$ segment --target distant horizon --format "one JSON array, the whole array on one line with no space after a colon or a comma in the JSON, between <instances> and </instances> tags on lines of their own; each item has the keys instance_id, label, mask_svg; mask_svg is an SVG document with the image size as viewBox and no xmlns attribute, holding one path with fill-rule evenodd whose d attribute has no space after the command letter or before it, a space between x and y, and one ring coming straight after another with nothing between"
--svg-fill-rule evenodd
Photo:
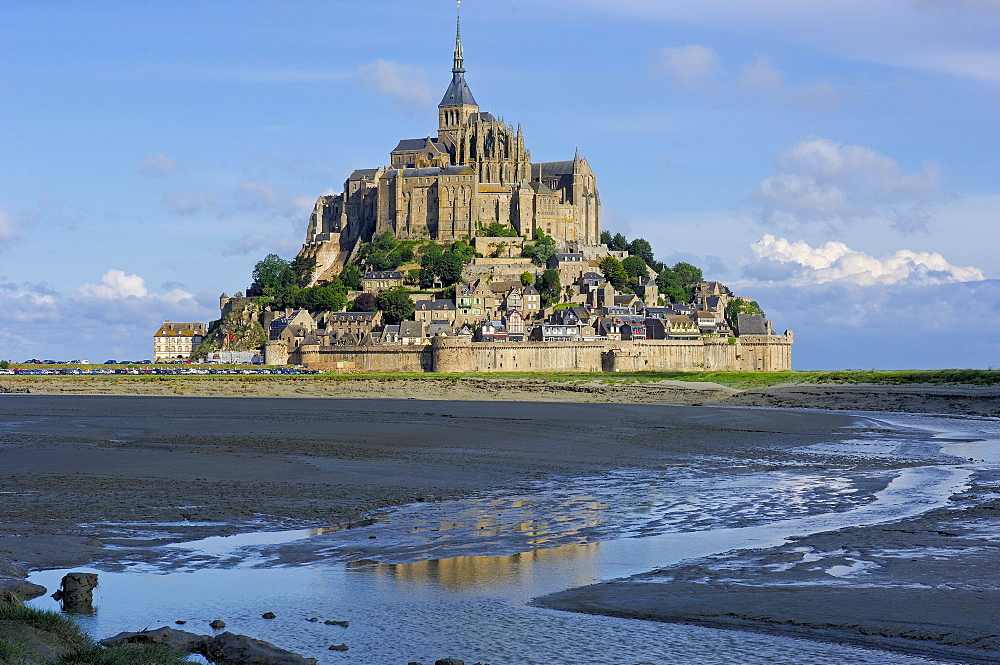
<instances>
[{"instance_id":1,"label":"distant horizon","mask_svg":"<svg viewBox=\"0 0 1000 665\"><path fill-rule=\"evenodd\" d=\"M521 126L534 162L569 159L577 148L595 170L602 203L602 230L648 239L659 261L691 261L711 279L759 302L777 331L795 330L795 370L981 368L1000 365L999 156L992 146L1000 124L1000 9L995 3L892 0L881 2L662 3L654 0L509 2L504 13L479 0L461 3L466 80L482 108ZM396 140L437 133L436 105L450 78L456 2L301 3L292 7L243 2L219 6L157 2L127 4L97 0L82 6L12 2L0 31L0 77L5 100L0 120L0 359L136 358L152 356L152 336L163 320L208 322L218 317L218 295L246 289L254 264L270 252L292 259L305 238L308 216L317 196L338 191L351 170L385 165Z\"/></svg>"}]
</instances>

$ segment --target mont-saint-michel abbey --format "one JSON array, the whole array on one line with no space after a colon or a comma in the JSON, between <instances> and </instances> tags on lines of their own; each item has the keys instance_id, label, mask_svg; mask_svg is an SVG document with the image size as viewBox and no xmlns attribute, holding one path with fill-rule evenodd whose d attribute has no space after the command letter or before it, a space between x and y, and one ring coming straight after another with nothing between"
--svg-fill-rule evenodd
<instances>
[{"instance_id":1,"label":"mont-saint-michel abbey","mask_svg":"<svg viewBox=\"0 0 1000 665\"><path fill-rule=\"evenodd\" d=\"M293 273L298 291L341 289L321 297L280 295L274 287L255 282L245 296L220 297L222 315L207 335L215 350L260 350L268 365L297 364L316 369L350 372L671 371L726 370L767 371L791 369L792 332L776 335L757 303L736 295L721 283L706 280L698 267L680 262L671 268L654 259L651 243L601 230L601 203L595 171L574 146L560 161L534 162L521 127L482 110L468 82L458 20L450 81L438 106L436 135L419 138L390 138L387 164L352 171L338 194L320 196L309 218L305 242L295 262L304 273Z\"/></svg>"},{"instance_id":2,"label":"mont-saint-michel abbey","mask_svg":"<svg viewBox=\"0 0 1000 665\"><path fill-rule=\"evenodd\" d=\"M533 163L521 129L482 111L466 81L460 26L456 35L452 79L438 107L437 136L400 140L391 152L388 166L354 170L347 179L342 193L320 197L310 218L304 252L316 258L316 279L338 271L361 239L369 239L375 234L391 231L397 239L450 241L482 235L480 229L497 222L530 239L538 228L556 240L562 250L571 251L584 246L598 246L600 234L600 202L595 176L586 159L577 154L564 161Z\"/></svg>"}]
</instances>

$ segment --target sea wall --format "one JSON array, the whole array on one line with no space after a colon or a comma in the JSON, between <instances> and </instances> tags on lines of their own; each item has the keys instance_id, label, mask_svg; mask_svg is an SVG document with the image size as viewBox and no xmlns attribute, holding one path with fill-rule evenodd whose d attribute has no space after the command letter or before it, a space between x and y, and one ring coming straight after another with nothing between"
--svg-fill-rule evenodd
<instances>
[{"instance_id":1,"label":"sea wall","mask_svg":"<svg viewBox=\"0 0 1000 665\"><path fill-rule=\"evenodd\" d=\"M445 337L434 337L430 344L411 346L347 346L325 347L305 345L288 354L287 362L330 371L359 372L432 372L453 373L482 372L602 372L667 371L777 371L791 369L792 332L788 330L785 335L742 336L733 340L710 338L694 340L663 340L505 343L477 342Z\"/></svg>"}]
</instances>

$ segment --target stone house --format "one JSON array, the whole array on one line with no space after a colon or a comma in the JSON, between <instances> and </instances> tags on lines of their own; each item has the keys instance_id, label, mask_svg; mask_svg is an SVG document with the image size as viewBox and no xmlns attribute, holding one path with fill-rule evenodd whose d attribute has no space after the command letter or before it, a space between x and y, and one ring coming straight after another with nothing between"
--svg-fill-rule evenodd
<instances>
[{"instance_id":1,"label":"stone house","mask_svg":"<svg viewBox=\"0 0 1000 665\"><path fill-rule=\"evenodd\" d=\"M522 292L522 306L520 310L526 318L536 318L542 310L541 304L540 295L537 289L532 285L527 285Z\"/></svg>"},{"instance_id":2,"label":"stone house","mask_svg":"<svg viewBox=\"0 0 1000 665\"><path fill-rule=\"evenodd\" d=\"M654 277L649 276L640 278L638 284L634 287L636 293L646 307L653 307L657 305L659 298L659 291Z\"/></svg>"},{"instance_id":3,"label":"stone house","mask_svg":"<svg viewBox=\"0 0 1000 665\"><path fill-rule=\"evenodd\" d=\"M317 330L317 323L307 310L294 310L273 320L269 325L268 336L271 341L283 341L290 342L294 340L301 340L308 333Z\"/></svg>"},{"instance_id":4,"label":"stone house","mask_svg":"<svg viewBox=\"0 0 1000 665\"><path fill-rule=\"evenodd\" d=\"M163 360L190 359L194 351L202 342L206 333L206 325L199 322L171 322L167 319L154 334L153 339L154 344L153 357L154 363Z\"/></svg>"},{"instance_id":5,"label":"stone house","mask_svg":"<svg viewBox=\"0 0 1000 665\"><path fill-rule=\"evenodd\" d=\"M521 342L525 340L526 334L526 325L524 317L518 309L512 309L507 312L504 321L506 326L508 341L517 342Z\"/></svg>"},{"instance_id":6,"label":"stone house","mask_svg":"<svg viewBox=\"0 0 1000 665\"><path fill-rule=\"evenodd\" d=\"M576 283L585 273L589 271L590 263L584 259L583 254L575 252L567 253L555 253L548 261L547 268L559 271L560 282L565 285Z\"/></svg>"},{"instance_id":7,"label":"stone house","mask_svg":"<svg viewBox=\"0 0 1000 665\"><path fill-rule=\"evenodd\" d=\"M539 324L530 332L529 339L533 341L553 342L564 341L580 341L582 338L581 327L577 325L553 324Z\"/></svg>"},{"instance_id":8,"label":"stone house","mask_svg":"<svg viewBox=\"0 0 1000 665\"><path fill-rule=\"evenodd\" d=\"M434 320L442 320L450 323L454 327L458 317L458 312L455 300L441 299L436 300L421 300L415 303L414 319L428 325Z\"/></svg>"},{"instance_id":9,"label":"stone house","mask_svg":"<svg viewBox=\"0 0 1000 665\"><path fill-rule=\"evenodd\" d=\"M362 278L362 287L364 292L377 294L390 289L403 286L403 276L402 272L393 270L394 271L377 271L365 272Z\"/></svg>"},{"instance_id":10,"label":"stone house","mask_svg":"<svg viewBox=\"0 0 1000 665\"><path fill-rule=\"evenodd\" d=\"M425 332L425 327L423 322L419 321L402 321L399 327L399 339L401 344L406 345L410 345L423 344L427 342Z\"/></svg>"},{"instance_id":11,"label":"stone house","mask_svg":"<svg viewBox=\"0 0 1000 665\"><path fill-rule=\"evenodd\" d=\"M367 334L380 327L382 323L382 312L376 311L374 312L325 312L321 321L324 331L330 338L330 344L347 344L351 338L357 344Z\"/></svg>"}]
</instances>

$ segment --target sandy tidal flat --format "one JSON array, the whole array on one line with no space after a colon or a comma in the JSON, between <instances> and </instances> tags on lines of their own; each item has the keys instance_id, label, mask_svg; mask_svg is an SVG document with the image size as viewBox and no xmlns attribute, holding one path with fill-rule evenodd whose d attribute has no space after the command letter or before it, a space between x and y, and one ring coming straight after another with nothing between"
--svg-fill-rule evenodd
<instances>
[{"instance_id":1,"label":"sandy tidal flat","mask_svg":"<svg viewBox=\"0 0 1000 665\"><path fill-rule=\"evenodd\" d=\"M140 561L170 567L161 544L229 533L349 524L382 507L470 496L484 489L513 491L545 478L591 476L622 468L683 468L705 458L728 459L749 473L803 463L802 448L840 442L847 435L897 438L904 448L910 435L848 414L777 410L658 405L392 399L321 399L80 396L12 394L0 401L0 558L35 569L72 566L89 561L109 569ZM998 479L985 467L973 475L972 488L956 496L952 507L898 523L815 534L767 551L740 551L682 564L626 580L566 591L541 600L547 607L799 635L981 662L1000 662L993 618L998 596L994 568ZM944 463L945 459L859 458L849 453L808 459L807 464L832 465L875 484L858 490L871 493L900 465ZM374 543L356 556L390 556L380 543ZM305 563L310 554L291 550L286 562Z\"/></svg>"}]
</instances>

